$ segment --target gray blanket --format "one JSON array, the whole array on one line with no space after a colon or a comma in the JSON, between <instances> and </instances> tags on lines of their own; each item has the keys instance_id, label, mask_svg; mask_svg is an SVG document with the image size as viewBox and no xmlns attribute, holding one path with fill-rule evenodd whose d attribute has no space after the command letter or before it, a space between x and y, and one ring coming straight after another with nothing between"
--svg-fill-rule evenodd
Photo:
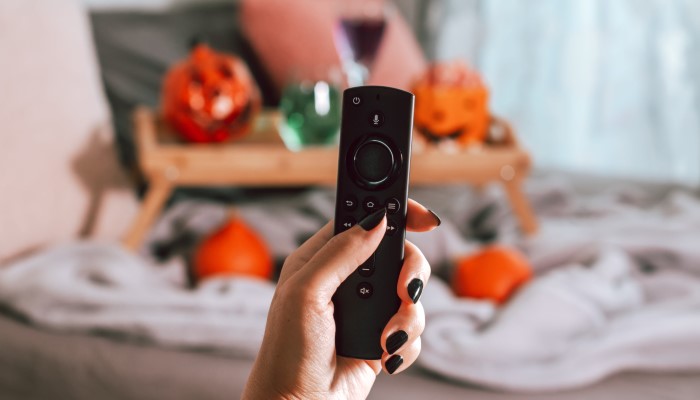
<instances>
[{"instance_id":1,"label":"gray blanket","mask_svg":"<svg viewBox=\"0 0 700 400\"><path fill-rule=\"evenodd\" d=\"M530 196L541 219L542 232L529 240L518 235L516 223L498 187L479 194L462 187L415 190L411 195L442 215L444 223L438 230L425 234L408 234L408 238L423 250L438 276L450 277L450 261L479 247L486 238L512 244L527 252L538 274L561 270L566 278L545 276L536 280L555 290L582 293L568 299L579 307L601 313L592 325L583 312L580 319L567 324L530 325L533 330L551 335L545 344L558 341L564 344L554 354L545 345L522 354L503 352L501 358L477 352L490 346L459 347L483 334L500 329L503 338L516 333L521 316L542 311L577 315L563 308L552 311L539 289L529 296L517 296L510 306L500 311L491 305L461 306L463 301L429 290L441 287L437 281L429 285L424 297L428 322L422 359L425 367L453 378L514 390L550 390L587 384L622 368L643 368L649 365L644 359L607 366L578 379L544 373L549 379L515 380L522 368L514 368L512 373L484 374L487 361L493 363L493 371L506 371L500 362L515 366L545 357L567 360L567 346L580 346L580 342L565 339L594 333L608 317L635 310L646 310L647 305L661 304L660 312L649 314L647 323L653 324L669 313L663 313L668 272L685 274L689 294L696 293L698 286L692 278L698 273L700 212L697 199L679 191L653 202L645 193L618 189L582 197L560 180L538 180L529 185ZM214 229L228 217L227 206L209 202L185 201L169 209L155 228L143 253L155 248L159 257L170 260L167 267L125 254L113 246L86 244L58 247L21 262L0 273L0 303L38 325L65 331L110 333L141 341L183 348L199 348L251 357L256 353L264 324L265 311L273 289L272 283L231 280L214 280L193 290L187 285L185 261L199 239ZM333 192L318 190L237 205L237 213L263 237L280 261L328 220L333 212ZM674 342L672 332L655 336L645 344L675 355L689 342ZM675 357L663 358L670 367L690 368L698 365ZM450 359L450 370L439 367L459 350L471 355ZM615 279L621 279L635 290L614 290ZM482 358L484 369L470 370L470 359ZM446 333L458 339L444 354ZM689 297L683 299L689 317L695 314ZM588 271L585 266L598 259L605 265ZM611 285L609 292L590 291L583 282L593 288ZM470 328L461 322L465 315L477 323ZM624 256L600 257L611 249ZM653 284L637 276L654 277ZM685 329L685 334L696 337L693 330ZM436 316L440 316L440 324L433 323ZM556 363L545 366L557 370ZM597 282L594 273L603 276Z\"/></svg>"}]
</instances>

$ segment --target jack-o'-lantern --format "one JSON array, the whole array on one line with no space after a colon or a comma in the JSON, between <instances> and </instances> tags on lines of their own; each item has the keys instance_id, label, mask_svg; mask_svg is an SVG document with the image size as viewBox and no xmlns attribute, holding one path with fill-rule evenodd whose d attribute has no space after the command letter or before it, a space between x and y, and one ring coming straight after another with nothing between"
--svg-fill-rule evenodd
<instances>
[{"instance_id":1,"label":"jack-o'-lantern","mask_svg":"<svg viewBox=\"0 0 700 400\"><path fill-rule=\"evenodd\" d=\"M249 131L253 119L260 109L261 101L259 89L244 62L235 56L217 52L200 42L193 47L190 56L171 67L164 80L162 95L162 103L164 118L184 139L194 142L220 142L241 137Z\"/></svg>"},{"instance_id":2,"label":"jack-o'-lantern","mask_svg":"<svg viewBox=\"0 0 700 400\"><path fill-rule=\"evenodd\" d=\"M416 97L415 104L415 127L430 140L435 141L450 138L464 145L483 143L487 136L489 122L488 97L488 91L478 74L459 62L432 65L423 77L415 84L413 91Z\"/></svg>"}]
</instances>

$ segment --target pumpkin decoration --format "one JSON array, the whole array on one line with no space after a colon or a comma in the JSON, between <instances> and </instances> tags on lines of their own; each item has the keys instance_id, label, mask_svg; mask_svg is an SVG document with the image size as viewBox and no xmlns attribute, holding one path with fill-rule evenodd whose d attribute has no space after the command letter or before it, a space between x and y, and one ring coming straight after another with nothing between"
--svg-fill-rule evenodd
<instances>
[{"instance_id":1,"label":"pumpkin decoration","mask_svg":"<svg viewBox=\"0 0 700 400\"><path fill-rule=\"evenodd\" d=\"M193 142L220 142L241 137L249 131L253 119L260 109L261 101L259 90L244 62L235 56L217 52L205 44L199 43L194 45L188 58L177 63L167 73L163 84L162 101L164 119L186 140Z\"/></svg>"},{"instance_id":2,"label":"pumpkin decoration","mask_svg":"<svg viewBox=\"0 0 700 400\"><path fill-rule=\"evenodd\" d=\"M532 270L525 256L516 250L508 247L495 245L486 248L474 254L459 259L452 280L452 288L457 296L489 300L501 305L523 284L532 278Z\"/></svg>"},{"instance_id":3,"label":"pumpkin decoration","mask_svg":"<svg viewBox=\"0 0 700 400\"><path fill-rule=\"evenodd\" d=\"M271 279L273 271L273 260L263 240L239 218L233 217L219 229L203 241L194 254L194 275L198 281L209 277L230 276L242 276L255 277L263 279Z\"/></svg>"},{"instance_id":4,"label":"pumpkin decoration","mask_svg":"<svg viewBox=\"0 0 700 400\"><path fill-rule=\"evenodd\" d=\"M430 140L435 141L450 138L463 145L479 144L484 142L487 136L490 118L488 108L488 91L478 74L459 62L441 63L432 65L421 79L413 86L413 92L416 96L415 105L415 127Z\"/></svg>"}]
</instances>

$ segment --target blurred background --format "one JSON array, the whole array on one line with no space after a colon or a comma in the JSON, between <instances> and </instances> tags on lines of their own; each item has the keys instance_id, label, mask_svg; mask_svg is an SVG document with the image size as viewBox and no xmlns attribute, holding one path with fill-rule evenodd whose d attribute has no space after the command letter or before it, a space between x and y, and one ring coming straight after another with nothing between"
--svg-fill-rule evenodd
<instances>
[{"instance_id":1,"label":"blurred background","mask_svg":"<svg viewBox=\"0 0 700 400\"><path fill-rule=\"evenodd\" d=\"M428 60L441 61L463 60L480 73L491 90L490 106L494 113L505 116L515 124L523 141L536 158L538 167L659 182L672 181L697 186L700 181L698 122L696 100L699 82L696 52L698 29L696 4L687 1L661 2L618 2L614 3L575 1L557 4L542 0L519 6L510 1L396 1L398 8L404 15ZM98 18L107 10L137 8L166 8L182 2L152 1L113 2L88 1ZM268 95L270 103L277 99Z\"/></svg>"},{"instance_id":2,"label":"blurred background","mask_svg":"<svg viewBox=\"0 0 700 400\"><path fill-rule=\"evenodd\" d=\"M696 50L698 34L697 6L689 2L601 2L569 1L562 3L539 1L521 5L499 1L442 1L438 11L432 1L425 5L431 28L428 48L435 59L463 58L476 67L484 76L492 90L491 108L515 121L522 137L535 156L539 166L591 174L657 181L674 181L694 185L698 183L698 109L697 105L698 77Z\"/></svg>"},{"instance_id":3,"label":"blurred background","mask_svg":"<svg viewBox=\"0 0 700 400\"><path fill-rule=\"evenodd\" d=\"M56 0L3 0L0 4L0 140L0 398L224 398L240 394L264 330L267 310L283 260L334 215L342 90L359 85L387 85L416 94L410 196L441 215L443 223L435 232L408 235L430 262L434 274L422 298L428 320L418 365L397 377L380 376L370 398L577 399L697 399L700 395L700 4L690 0L530 0ZM379 116L369 115L367 125L373 129Z\"/></svg>"}]
</instances>

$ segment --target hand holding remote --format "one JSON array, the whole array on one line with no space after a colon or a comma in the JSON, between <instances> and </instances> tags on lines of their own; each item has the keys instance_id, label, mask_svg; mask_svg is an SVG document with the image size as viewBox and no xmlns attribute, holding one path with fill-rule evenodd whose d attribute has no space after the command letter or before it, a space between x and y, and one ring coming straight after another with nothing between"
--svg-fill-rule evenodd
<instances>
[{"instance_id":1,"label":"hand holding remote","mask_svg":"<svg viewBox=\"0 0 700 400\"><path fill-rule=\"evenodd\" d=\"M424 324L423 308L417 300L430 275L430 267L420 251L408 241L405 245L405 258L395 291L401 299L400 308L385 326L381 338L383 353L380 360L363 360L336 356L334 309L331 299L337 288L368 257L376 250L386 231L386 219L381 211L335 237L332 221L286 259L270 309L264 339L243 395L243 399L289 399L366 398L382 366L390 373L399 373L414 362L420 350L420 337ZM408 230L420 232L432 230L439 225L439 219L431 212L419 204L408 200L406 226Z\"/></svg>"}]
</instances>

